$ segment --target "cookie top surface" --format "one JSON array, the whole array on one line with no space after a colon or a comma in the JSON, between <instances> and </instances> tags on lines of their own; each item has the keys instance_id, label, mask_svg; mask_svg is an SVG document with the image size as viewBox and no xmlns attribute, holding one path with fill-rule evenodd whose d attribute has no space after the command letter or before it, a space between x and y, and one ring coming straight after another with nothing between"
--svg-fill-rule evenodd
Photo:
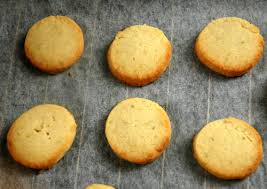
<instances>
[{"instance_id":1,"label":"cookie top surface","mask_svg":"<svg viewBox=\"0 0 267 189\"><path fill-rule=\"evenodd\" d=\"M172 47L170 42L161 30L157 28L145 25L135 25L127 28L122 31L118 32L110 47L108 51L107 57L109 66L112 73L115 77L124 82L130 85L137 86L142 86L147 84L157 79L165 70L169 64L171 57L172 51Z\"/></svg>"},{"instance_id":2,"label":"cookie top surface","mask_svg":"<svg viewBox=\"0 0 267 189\"><path fill-rule=\"evenodd\" d=\"M50 73L57 73L65 70L75 63L79 59L83 52L84 46L84 40L82 31L80 27L70 18L66 16L49 16L34 24L29 30L26 37L24 46L26 55L32 64L36 67L43 71Z\"/></svg>"},{"instance_id":3,"label":"cookie top surface","mask_svg":"<svg viewBox=\"0 0 267 189\"><path fill-rule=\"evenodd\" d=\"M128 161L139 164L144 164L152 161L158 158L168 145L170 141L171 135L171 126L170 121L167 114L161 106L154 102L146 99L140 98L131 98L123 101L116 105L110 113L106 122L106 127L105 131L107 139L113 151L121 158Z\"/></svg>"},{"instance_id":4,"label":"cookie top surface","mask_svg":"<svg viewBox=\"0 0 267 189\"><path fill-rule=\"evenodd\" d=\"M227 119L222 119L211 122L204 126L194 138L193 143L193 150L194 156L201 166L209 172L219 178L226 179L241 179L249 175L255 171L261 161L263 156L263 152L261 136L259 134L254 128L245 122L241 120L234 118L225 118Z\"/></svg>"},{"instance_id":5,"label":"cookie top surface","mask_svg":"<svg viewBox=\"0 0 267 189\"><path fill-rule=\"evenodd\" d=\"M65 153L70 147L73 141L76 134L76 124L73 116L68 110L61 106L49 104L42 104L34 107L25 112L16 119L12 125L8 133L7 140L7 146L9 151L11 155L16 161L25 166L30 168L39 169L45 169L49 168L54 165L57 161L63 157Z\"/></svg>"},{"instance_id":6,"label":"cookie top surface","mask_svg":"<svg viewBox=\"0 0 267 189\"><path fill-rule=\"evenodd\" d=\"M92 185L88 185L85 189L116 189L113 187L108 185L100 184L90 184Z\"/></svg>"},{"instance_id":7,"label":"cookie top surface","mask_svg":"<svg viewBox=\"0 0 267 189\"><path fill-rule=\"evenodd\" d=\"M220 18L209 23L201 32L198 37L196 41L195 47L196 53L201 62L214 71L218 73L222 74L226 76L238 76L243 74L256 65L263 53L264 43L264 39L261 35L259 29L255 26L247 21L246 20L234 17L226 17L224 18Z\"/></svg>"}]
</instances>

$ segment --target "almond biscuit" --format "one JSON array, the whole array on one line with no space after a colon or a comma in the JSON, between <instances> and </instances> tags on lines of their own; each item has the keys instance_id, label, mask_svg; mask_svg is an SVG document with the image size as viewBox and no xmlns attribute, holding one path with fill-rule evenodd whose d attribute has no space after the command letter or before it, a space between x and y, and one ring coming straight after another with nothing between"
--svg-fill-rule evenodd
<instances>
[{"instance_id":1,"label":"almond biscuit","mask_svg":"<svg viewBox=\"0 0 267 189\"><path fill-rule=\"evenodd\" d=\"M171 135L171 124L169 118L167 114L161 106L154 102L146 99L140 98L131 98L123 101L119 103L114 107L110 113L106 122L106 126L105 131L108 142L115 154L116 154L121 158L130 162L138 164L145 164L153 161L158 158L167 147L170 141Z\"/></svg>"},{"instance_id":2,"label":"almond biscuit","mask_svg":"<svg viewBox=\"0 0 267 189\"><path fill-rule=\"evenodd\" d=\"M55 74L63 71L67 69L75 63L81 56L83 52L84 48L84 42L83 33L80 27L70 18L66 16L49 16L34 24L29 30L26 37L24 47L25 52L26 56L30 61L32 65L43 71L51 74Z\"/></svg>"},{"instance_id":3,"label":"almond biscuit","mask_svg":"<svg viewBox=\"0 0 267 189\"><path fill-rule=\"evenodd\" d=\"M116 189L113 187L108 185L100 184L90 184L92 185L88 185L85 189Z\"/></svg>"},{"instance_id":4,"label":"almond biscuit","mask_svg":"<svg viewBox=\"0 0 267 189\"><path fill-rule=\"evenodd\" d=\"M247 123L241 120L234 118L227 118L214 121L209 123L200 130L193 140L193 153L195 158L201 166L210 173L215 176L222 179L242 179L248 176L256 170L261 161L263 157L263 152L262 141L261 137L257 131L251 126Z\"/></svg>"},{"instance_id":5,"label":"almond biscuit","mask_svg":"<svg viewBox=\"0 0 267 189\"><path fill-rule=\"evenodd\" d=\"M135 25L127 28L122 31L118 32L115 38L109 48L107 55L108 64L111 72L116 78L130 85L135 86L143 86L148 84L158 79L168 66L170 62L172 53L172 47L170 42L161 30L157 28L151 26L145 25Z\"/></svg>"},{"instance_id":6,"label":"almond biscuit","mask_svg":"<svg viewBox=\"0 0 267 189\"><path fill-rule=\"evenodd\" d=\"M196 54L201 62L212 70L220 74L230 77L239 76L249 71L253 67L257 64L263 53L264 45L264 39L260 33L260 30L254 25L243 19L234 17L227 17L223 18L220 18L211 22L202 30L197 38L195 45L195 50Z\"/></svg>"},{"instance_id":7,"label":"almond biscuit","mask_svg":"<svg viewBox=\"0 0 267 189\"><path fill-rule=\"evenodd\" d=\"M67 109L63 107L58 105L48 104L42 104L34 107L25 112L16 119L12 125L8 132L7 139L7 146L10 153L14 160L23 165L30 168L37 169L47 169L51 167L59 161L64 155L68 151L72 144L76 134L76 128L77 126L73 116Z\"/></svg>"}]
</instances>

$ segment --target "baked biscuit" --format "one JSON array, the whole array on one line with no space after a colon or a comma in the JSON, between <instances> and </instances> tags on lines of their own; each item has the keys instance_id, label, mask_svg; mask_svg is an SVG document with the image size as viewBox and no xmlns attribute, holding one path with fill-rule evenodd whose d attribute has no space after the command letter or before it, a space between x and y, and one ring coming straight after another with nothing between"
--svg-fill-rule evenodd
<instances>
[{"instance_id":1,"label":"baked biscuit","mask_svg":"<svg viewBox=\"0 0 267 189\"><path fill-rule=\"evenodd\" d=\"M253 67L257 64L263 53L264 45L264 38L261 36L260 31L257 27L245 20L240 18L232 17L226 17L224 18L220 18L209 23L198 36L195 45L195 51L201 63L202 63L208 67L212 70L220 74L231 77L239 76L249 71Z\"/></svg>"},{"instance_id":2,"label":"baked biscuit","mask_svg":"<svg viewBox=\"0 0 267 189\"><path fill-rule=\"evenodd\" d=\"M222 119L211 122L204 126L194 138L193 143L193 153L195 158L201 166L210 173L215 176L222 179L240 179L244 178L248 176L256 170L261 161L263 157L263 152L262 141L261 137L257 131L251 126L247 123L241 120L234 118L225 118L227 119Z\"/></svg>"},{"instance_id":3,"label":"baked biscuit","mask_svg":"<svg viewBox=\"0 0 267 189\"><path fill-rule=\"evenodd\" d=\"M114 107L110 113L106 122L105 134L110 145L115 154L121 158L130 162L138 164L145 164L153 161L161 155L168 145L170 141L171 135L171 124L169 118L167 114L161 106L154 102L146 99L140 98L131 98L123 101L118 104Z\"/></svg>"},{"instance_id":4,"label":"baked biscuit","mask_svg":"<svg viewBox=\"0 0 267 189\"><path fill-rule=\"evenodd\" d=\"M23 165L30 168L37 169L47 169L51 167L59 161L64 155L68 151L72 144L76 134L76 124L73 116L68 110L63 107L58 105L48 104L44 104L36 106L25 112L17 118L10 128L8 132L7 139L7 146L10 153L14 160Z\"/></svg>"},{"instance_id":5,"label":"baked biscuit","mask_svg":"<svg viewBox=\"0 0 267 189\"><path fill-rule=\"evenodd\" d=\"M118 32L115 38L109 48L107 55L108 64L112 74L118 79L130 85L135 86L143 86L148 84L159 78L161 74L165 71L169 64L171 59L172 51L172 47L170 42L161 30L157 28L146 25L135 25L127 28L122 31Z\"/></svg>"},{"instance_id":6,"label":"baked biscuit","mask_svg":"<svg viewBox=\"0 0 267 189\"><path fill-rule=\"evenodd\" d=\"M79 59L83 52L84 48L84 40L82 31L80 27L70 18L66 16L49 16L34 24L29 30L26 37L24 47L26 56L31 61L32 65L43 71L48 73L53 74L64 71L75 63Z\"/></svg>"},{"instance_id":7,"label":"baked biscuit","mask_svg":"<svg viewBox=\"0 0 267 189\"><path fill-rule=\"evenodd\" d=\"M84 189L116 189L114 187L102 184L93 184L88 186Z\"/></svg>"}]
</instances>

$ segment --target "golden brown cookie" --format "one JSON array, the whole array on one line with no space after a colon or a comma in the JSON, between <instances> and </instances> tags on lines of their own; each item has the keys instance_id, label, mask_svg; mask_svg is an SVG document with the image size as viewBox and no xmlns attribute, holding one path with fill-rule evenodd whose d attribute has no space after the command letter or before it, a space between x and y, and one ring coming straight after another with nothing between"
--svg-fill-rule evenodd
<instances>
[{"instance_id":1,"label":"golden brown cookie","mask_svg":"<svg viewBox=\"0 0 267 189\"><path fill-rule=\"evenodd\" d=\"M106 122L106 126L105 131L108 142L115 153L121 158L130 162L139 164L143 164L148 163L153 161L161 155L168 145L170 141L171 135L171 124L169 118L167 114L161 106L154 102L146 99L140 98L131 98L123 101L119 103L114 107L110 113Z\"/></svg>"},{"instance_id":2,"label":"golden brown cookie","mask_svg":"<svg viewBox=\"0 0 267 189\"><path fill-rule=\"evenodd\" d=\"M88 185L85 189L116 189L113 187L108 185L100 184L90 184L92 185Z\"/></svg>"},{"instance_id":3,"label":"golden brown cookie","mask_svg":"<svg viewBox=\"0 0 267 189\"><path fill-rule=\"evenodd\" d=\"M172 51L172 47L170 42L161 30L157 28L146 25L135 25L127 28L122 31L118 32L115 38L109 48L107 55L108 64L111 71L114 76L118 79L130 85L135 86L141 86L146 85L154 81L159 78L161 74L165 71L169 64L171 59Z\"/></svg>"},{"instance_id":4,"label":"golden brown cookie","mask_svg":"<svg viewBox=\"0 0 267 189\"><path fill-rule=\"evenodd\" d=\"M222 119L211 122L202 128L194 138L193 143L193 153L195 158L201 166L210 173L215 176L222 179L240 179L244 178L248 176L256 170L261 161L263 157L263 152L262 141L261 137L257 131L251 126L247 123L241 120L234 118L225 118L227 119Z\"/></svg>"},{"instance_id":5,"label":"golden brown cookie","mask_svg":"<svg viewBox=\"0 0 267 189\"><path fill-rule=\"evenodd\" d=\"M25 112L16 119L9 130L7 137L7 146L10 153L13 158L19 163L27 167L35 169L47 169L51 167L59 161L64 155L68 151L72 144L76 134L76 123L72 114L68 110L63 107L58 105L48 104L42 104L34 107Z\"/></svg>"},{"instance_id":6,"label":"golden brown cookie","mask_svg":"<svg viewBox=\"0 0 267 189\"><path fill-rule=\"evenodd\" d=\"M67 69L75 63L79 59L83 52L84 48L84 42L83 33L80 27L70 18L66 16L49 16L34 24L29 30L26 37L24 47L26 56L31 61L32 65L45 72L53 74L61 72Z\"/></svg>"},{"instance_id":7,"label":"golden brown cookie","mask_svg":"<svg viewBox=\"0 0 267 189\"><path fill-rule=\"evenodd\" d=\"M231 77L239 76L249 71L253 67L257 64L263 53L264 45L264 38L261 36L260 31L256 26L243 19L234 17L226 17L217 19L208 24L201 32L198 37L195 44L195 51L201 63L202 63L208 67L212 70L223 75Z\"/></svg>"}]
</instances>

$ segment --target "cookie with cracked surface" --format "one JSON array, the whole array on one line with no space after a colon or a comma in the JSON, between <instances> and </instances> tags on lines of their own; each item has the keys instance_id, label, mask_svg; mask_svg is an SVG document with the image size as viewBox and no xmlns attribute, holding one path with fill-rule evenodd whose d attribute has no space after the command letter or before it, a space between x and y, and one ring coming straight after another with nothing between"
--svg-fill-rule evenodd
<instances>
[{"instance_id":1,"label":"cookie with cracked surface","mask_svg":"<svg viewBox=\"0 0 267 189\"><path fill-rule=\"evenodd\" d=\"M134 86L143 86L148 84L154 81L159 78L169 65L171 59L172 51L172 47L170 42L161 30L157 28L151 26L145 25L136 25L125 28L123 31L118 32L115 38L109 48L107 55L108 64L111 72L116 78L129 85Z\"/></svg>"},{"instance_id":2,"label":"cookie with cracked surface","mask_svg":"<svg viewBox=\"0 0 267 189\"><path fill-rule=\"evenodd\" d=\"M263 53L264 47L264 39L260 33L259 28L245 20L240 18L234 17L225 17L214 20L210 23L202 30L197 38L195 45L195 51L197 56L201 62L212 70L220 74L230 77L240 76L240 75L244 74L257 64Z\"/></svg>"},{"instance_id":3,"label":"cookie with cracked surface","mask_svg":"<svg viewBox=\"0 0 267 189\"><path fill-rule=\"evenodd\" d=\"M239 119L233 118L227 118L214 121L209 123L200 130L193 140L193 154L195 158L200 165L202 167L210 173L215 176L222 179L242 179L248 176L254 172L257 168L261 161L263 157L263 152L262 141L261 137L257 131L251 126L247 123Z\"/></svg>"},{"instance_id":4,"label":"cookie with cracked surface","mask_svg":"<svg viewBox=\"0 0 267 189\"><path fill-rule=\"evenodd\" d=\"M119 103L113 108L108 117L106 124L105 133L109 144L116 155L123 159L133 163L140 164L145 164L153 161L159 157L167 147L170 141L171 135L171 124L168 115L162 107L156 103L147 99L139 98L129 98Z\"/></svg>"},{"instance_id":5,"label":"cookie with cracked surface","mask_svg":"<svg viewBox=\"0 0 267 189\"><path fill-rule=\"evenodd\" d=\"M26 56L30 61L32 65L43 71L51 74L55 74L63 71L67 69L73 65L81 56L83 52L84 48L84 42L83 33L81 29L77 23L70 18L66 16L49 16L42 19L33 25L29 30L26 37L24 47L25 52Z\"/></svg>"},{"instance_id":6,"label":"cookie with cracked surface","mask_svg":"<svg viewBox=\"0 0 267 189\"><path fill-rule=\"evenodd\" d=\"M116 189L113 187L108 185L100 184L90 184L92 185L88 185L85 189Z\"/></svg>"},{"instance_id":7,"label":"cookie with cracked surface","mask_svg":"<svg viewBox=\"0 0 267 189\"><path fill-rule=\"evenodd\" d=\"M34 107L25 112L16 119L13 123L11 127L8 132L7 139L7 146L10 153L14 160L23 165L30 168L37 169L47 169L51 167L59 161L70 148L74 140L76 133L76 128L77 126L73 116L67 109L61 106L52 104L42 104Z\"/></svg>"}]
</instances>

